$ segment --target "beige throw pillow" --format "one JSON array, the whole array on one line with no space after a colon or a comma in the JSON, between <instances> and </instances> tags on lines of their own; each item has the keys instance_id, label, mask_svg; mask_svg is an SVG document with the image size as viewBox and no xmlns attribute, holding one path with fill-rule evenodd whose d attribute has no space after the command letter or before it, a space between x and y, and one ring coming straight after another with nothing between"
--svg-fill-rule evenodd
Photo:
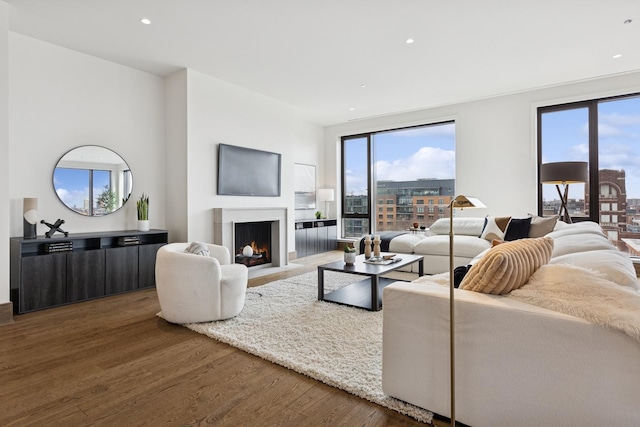
<instances>
[{"instance_id":1,"label":"beige throw pillow","mask_svg":"<svg viewBox=\"0 0 640 427\"><path fill-rule=\"evenodd\" d=\"M532 274L541 266L548 263L553 250L553 239L544 237L545 238L523 239L503 243L493 247L468 271L460 285L460 289L492 294L505 294L524 285Z\"/></svg>"},{"instance_id":2,"label":"beige throw pillow","mask_svg":"<svg viewBox=\"0 0 640 427\"><path fill-rule=\"evenodd\" d=\"M556 224L558 220L558 216L548 217L542 217L530 214L529 216L532 218L528 237L533 238L542 237L549 233L553 231Z\"/></svg>"}]
</instances>

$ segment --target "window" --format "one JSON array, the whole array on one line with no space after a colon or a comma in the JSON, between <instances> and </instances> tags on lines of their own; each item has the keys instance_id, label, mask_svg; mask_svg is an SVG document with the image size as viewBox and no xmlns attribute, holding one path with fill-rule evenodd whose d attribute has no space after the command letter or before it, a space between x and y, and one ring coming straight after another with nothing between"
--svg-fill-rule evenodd
<instances>
[{"instance_id":1,"label":"window","mask_svg":"<svg viewBox=\"0 0 640 427\"><path fill-rule=\"evenodd\" d=\"M589 182L582 184L570 184L569 189L569 212L574 221L587 219L599 222L607 235L621 250L640 257L640 211L637 207L640 196L640 164L633 160L640 157L640 94L593 100L542 108L538 109L538 137L539 163L567 161L586 161L589 166ZM540 184L538 214L550 215L557 214L560 206L559 196L554 185Z\"/></svg>"},{"instance_id":2,"label":"window","mask_svg":"<svg viewBox=\"0 0 640 427\"><path fill-rule=\"evenodd\" d=\"M427 195L439 197L441 204L448 204L455 191L455 122L440 123L343 137L342 141L343 223L343 237L359 237L363 234L391 230L402 230L411 228L416 219L414 209L414 197ZM384 225L374 224L369 220L372 209L370 205L382 203L381 199L396 206L396 221ZM352 199L358 199L362 204L358 210ZM430 216L425 226L429 227L435 220ZM360 221L360 227L355 227L356 219ZM429 199L427 204L434 205L433 199ZM415 204L425 204L423 198ZM378 226L376 230L370 229L374 225Z\"/></svg>"},{"instance_id":3,"label":"window","mask_svg":"<svg viewBox=\"0 0 640 427\"><path fill-rule=\"evenodd\" d=\"M418 199L416 202L416 204L422 205L424 204L424 200L422 199Z\"/></svg>"},{"instance_id":4,"label":"window","mask_svg":"<svg viewBox=\"0 0 640 427\"><path fill-rule=\"evenodd\" d=\"M92 216L99 216L107 214L117 209L118 203L117 195L113 185L111 170L85 169L76 169L72 168L56 167L54 173L54 180L59 186L68 188L67 194L63 196L58 193L60 197L64 197L68 201L67 205L73 210L82 214ZM123 175L125 182L125 186L130 180L130 171L124 171Z\"/></svg>"}]
</instances>

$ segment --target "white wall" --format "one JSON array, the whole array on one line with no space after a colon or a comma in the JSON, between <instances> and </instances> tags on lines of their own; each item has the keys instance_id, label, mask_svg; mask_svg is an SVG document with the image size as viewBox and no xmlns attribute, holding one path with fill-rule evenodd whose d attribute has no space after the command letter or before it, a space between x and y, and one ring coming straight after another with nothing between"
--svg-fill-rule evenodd
<instances>
[{"instance_id":1,"label":"white wall","mask_svg":"<svg viewBox=\"0 0 640 427\"><path fill-rule=\"evenodd\" d=\"M150 223L153 228L165 228L164 129L164 84L162 78L21 35L9 32L9 133L8 162L3 155L1 162L7 162L7 168L0 167L10 178L9 194L4 198L10 207L10 216L3 225L8 224L11 236L22 236L22 201L24 197L38 197L38 218L52 222L61 217L66 222L63 228L71 233L136 229L136 213L135 200L144 192L150 196ZM119 211L104 217L88 218L71 211L59 201L53 189L52 174L58 159L71 148L86 144L106 146L121 155L131 168L134 182L132 199ZM2 278L8 275L8 268L2 268L9 259L0 252ZM0 303L8 294L8 284L0 284ZM48 228L39 224L38 234L42 235ZM0 233L0 239L7 240Z\"/></svg>"},{"instance_id":2,"label":"white wall","mask_svg":"<svg viewBox=\"0 0 640 427\"><path fill-rule=\"evenodd\" d=\"M166 149L165 155L166 199L166 227L169 232L169 237L172 242L184 242L188 240L187 231L188 227L187 166L187 146L188 136L187 127L188 121L187 98L187 70L185 69L165 78L165 127Z\"/></svg>"},{"instance_id":3,"label":"white wall","mask_svg":"<svg viewBox=\"0 0 640 427\"><path fill-rule=\"evenodd\" d=\"M234 208L275 207L284 207L288 209L288 218L294 219L293 164L303 162L319 165L319 170L323 171L322 147L323 143L322 128L298 118L294 107L205 75L193 70L187 70L171 77L173 86L187 85L187 130L186 134L187 162L187 190L188 218L186 235L188 240L213 241L213 208L230 207ZM282 179L281 197L245 197L217 195L217 149L219 143L223 143L282 153ZM295 246L293 222L288 223L288 251L293 251ZM260 179L260 171L248 169L245 173ZM171 143L184 147L184 142L171 139ZM184 234L183 230L170 230L170 234ZM178 98L183 95L176 90ZM174 100L167 98L168 104Z\"/></svg>"},{"instance_id":4,"label":"white wall","mask_svg":"<svg viewBox=\"0 0 640 427\"><path fill-rule=\"evenodd\" d=\"M9 6L4 1L0 1L0 184L0 200L8 201L11 183L9 170L10 158L8 122L9 117L8 106L8 23ZM9 288L9 239L10 235L9 222L9 203L0 203L0 304L10 301Z\"/></svg>"},{"instance_id":5,"label":"white wall","mask_svg":"<svg viewBox=\"0 0 640 427\"><path fill-rule=\"evenodd\" d=\"M505 215L522 216L537 212L537 190L538 186L536 174L537 157L536 126L536 111L538 107L595 98L640 92L640 72L553 87L504 96L367 120L357 121L325 128L325 145L328 157L327 162L331 169L326 172L340 184L339 153L340 136L454 119L456 124L456 193L476 196L489 207L480 211L466 210L460 215Z\"/></svg>"},{"instance_id":6,"label":"white wall","mask_svg":"<svg viewBox=\"0 0 640 427\"><path fill-rule=\"evenodd\" d=\"M18 34L9 32L10 49L9 74L10 88L10 174L12 181L9 197L11 205L11 236L22 236L22 198L27 197L38 197L38 218L51 222L59 218L65 219L64 229L72 233L128 229L135 229L136 223L135 199L144 192L150 196L150 225L155 228L163 228L165 224L164 207L164 91L162 78ZM52 174L58 159L68 150L79 145L100 145L113 150L123 158L131 168L134 182L132 200L117 212L104 217L85 217L69 210L58 199L53 189ZM38 234L43 234L49 228L39 224Z\"/></svg>"}]
</instances>

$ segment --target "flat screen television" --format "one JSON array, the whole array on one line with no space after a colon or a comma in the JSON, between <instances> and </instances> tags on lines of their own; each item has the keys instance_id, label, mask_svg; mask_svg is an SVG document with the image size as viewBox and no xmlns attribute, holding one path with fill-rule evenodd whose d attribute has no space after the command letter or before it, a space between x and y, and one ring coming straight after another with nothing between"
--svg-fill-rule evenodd
<instances>
[{"instance_id":1,"label":"flat screen television","mask_svg":"<svg viewBox=\"0 0 640 427\"><path fill-rule=\"evenodd\" d=\"M280 197L281 193L281 154L225 144L219 144L218 157L217 195L252 196Z\"/></svg>"}]
</instances>

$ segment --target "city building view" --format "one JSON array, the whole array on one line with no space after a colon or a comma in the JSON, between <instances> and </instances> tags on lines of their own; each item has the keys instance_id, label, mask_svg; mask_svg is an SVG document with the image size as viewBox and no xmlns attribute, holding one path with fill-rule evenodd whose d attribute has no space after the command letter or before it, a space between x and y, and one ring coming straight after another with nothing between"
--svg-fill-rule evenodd
<instances>
[{"instance_id":1,"label":"city building view","mask_svg":"<svg viewBox=\"0 0 640 427\"><path fill-rule=\"evenodd\" d=\"M610 240L615 243L620 250L635 256L640 256L640 199L627 199L626 182L626 175L624 170L601 169L599 173L600 192L599 196L600 216L599 224ZM569 198L567 202L568 211L575 222L589 218L589 203L590 197L588 183L584 183L584 189L585 199ZM558 215L561 204L559 199L543 200L543 216Z\"/></svg>"},{"instance_id":2,"label":"city building view","mask_svg":"<svg viewBox=\"0 0 640 427\"><path fill-rule=\"evenodd\" d=\"M414 222L421 227L429 228L437 219L444 217L448 213L447 209L455 191L455 179L419 179L414 181L378 181L376 187L376 202L372 216L375 220L375 232L412 230ZM366 195L349 195L345 197L346 202L345 211L349 212L367 214L368 199ZM355 219L345 221L345 234L349 236L358 237L369 232L368 218Z\"/></svg>"}]
</instances>

